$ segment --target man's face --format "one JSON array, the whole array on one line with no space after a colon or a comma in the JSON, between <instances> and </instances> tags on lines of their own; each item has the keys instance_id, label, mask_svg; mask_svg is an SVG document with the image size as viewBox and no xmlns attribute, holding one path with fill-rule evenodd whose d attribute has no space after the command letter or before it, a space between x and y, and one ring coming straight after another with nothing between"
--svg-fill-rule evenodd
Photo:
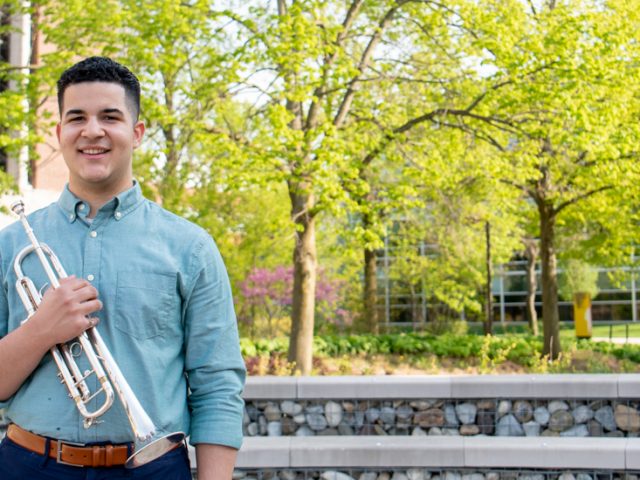
<instances>
[{"instance_id":1,"label":"man's face","mask_svg":"<svg viewBox=\"0 0 640 480\"><path fill-rule=\"evenodd\" d=\"M62 153L70 172L69 187L77 195L82 196L86 194L115 195L132 186L132 151L140 145L144 132L144 123L134 120L127 103L124 87L116 83L100 82L86 82L69 85L64 92L60 122L56 130Z\"/></svg>"}]
</instances>

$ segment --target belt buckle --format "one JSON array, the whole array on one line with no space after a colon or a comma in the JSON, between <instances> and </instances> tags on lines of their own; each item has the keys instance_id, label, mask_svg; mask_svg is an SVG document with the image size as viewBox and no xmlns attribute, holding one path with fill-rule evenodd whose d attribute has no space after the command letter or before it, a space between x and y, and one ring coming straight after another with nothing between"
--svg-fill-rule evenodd
<instances>
[{"instance_id":1,"label":"belt buckle","mask_svg":"<svg viewBox=\"0 0 640 480\"><path fill-rule=\"evenodd\" d=\"M82 443L77 443L65 441L57 440L57 446L56 459L57 463L65 465L74 467L83 468L83 465L76 464L63 461L61 457L62 453L62 449L64 445L80 447L84 447L86 445Z\"/></svg>"}]
</instances>

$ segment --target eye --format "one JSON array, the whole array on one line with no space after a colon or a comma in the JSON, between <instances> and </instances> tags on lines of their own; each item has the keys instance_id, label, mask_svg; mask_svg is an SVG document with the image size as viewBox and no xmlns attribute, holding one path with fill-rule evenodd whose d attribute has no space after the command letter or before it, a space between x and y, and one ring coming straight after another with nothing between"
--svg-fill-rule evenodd
<instances>
[{"instance_id":1,"label":"eye","mask_svg":"<svg viewBox=\"0 0 640 480\"><path fill-rule=\"evenodd\" d=\"M70 117L68 118L68 122L72 123L76 123L83 120L83 117L81 116L73 116L75 117Z\"/></svg>"}]
</instances>

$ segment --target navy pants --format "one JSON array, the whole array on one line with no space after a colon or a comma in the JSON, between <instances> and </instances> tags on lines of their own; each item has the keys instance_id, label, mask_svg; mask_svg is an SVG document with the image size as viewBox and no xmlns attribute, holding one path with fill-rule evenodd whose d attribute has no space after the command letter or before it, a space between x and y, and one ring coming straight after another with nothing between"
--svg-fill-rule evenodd
<instances>
[{"instance_id":1,"label":"navy pants","mask_svg":"<svg viewBox=\"0 0 640 480\"><path fill-rule=\"evenodd\" d=\"M192 480L188 455L186 447L177 448L167 453L153 462L134 469L127 469L123 467L104 467L98 468L80 467L58 464L56 460L30 451L5 438L0 445L0 479L5 480L115 480L123 479L147 480Z\"/></svg>"}]
</instances>

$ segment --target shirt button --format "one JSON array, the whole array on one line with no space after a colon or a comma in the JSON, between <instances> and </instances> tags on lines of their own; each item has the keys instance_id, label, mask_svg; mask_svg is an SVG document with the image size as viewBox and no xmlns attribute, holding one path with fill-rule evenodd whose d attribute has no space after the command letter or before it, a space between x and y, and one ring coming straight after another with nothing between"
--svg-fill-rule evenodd
<instances>
[{"instance_id":1,"label":"shirt button","mask_svg":"<svg viewBox=\"0 0 640 480\"><path fill-rule=\"evenodd\" d=\"M79 210L83 211L85 209L85 205L84 204L80 204L79 206Z\"/></svg>"},{"instance_id":2,"label":"shirt button","mask_svg":"<svg viewBox=\"0 0 640 480\"><path fill-rule=\"evenodd\" d=\"M118 212L115 213L115 218L119 220L122 216L122 213L118 211Z\"/></svg>"},{"instance_id":3,"label":"shirt button","mask_svg":"<svg viewBox=\"0 0 640 480\"><path fill-rule=\"evenodd\" d=\"M94 276L93 274L89 274L87 277L87 278L89 281L93 281L95 277Z\"/></svg>"},{"instance_id":4,"label":"shirt button","mask_svg":"<svg viewBox=\"0 0 640 480\"><path fill-rule=\"evenodd\" d=\"M72 221L74 220L74 215L72 214L69 215L69 220Z\"/></svg>"},{"instance_id":5,"label":"shirt button","mask_svg":"<svg viewBox=\"0 0 640 480\"><path fill-rule=\"evenodd\" d=\"M91 231L90 234L91 237L93 238L97 237L97 232L95 231Z\"/></svg>"}]
</instances>

